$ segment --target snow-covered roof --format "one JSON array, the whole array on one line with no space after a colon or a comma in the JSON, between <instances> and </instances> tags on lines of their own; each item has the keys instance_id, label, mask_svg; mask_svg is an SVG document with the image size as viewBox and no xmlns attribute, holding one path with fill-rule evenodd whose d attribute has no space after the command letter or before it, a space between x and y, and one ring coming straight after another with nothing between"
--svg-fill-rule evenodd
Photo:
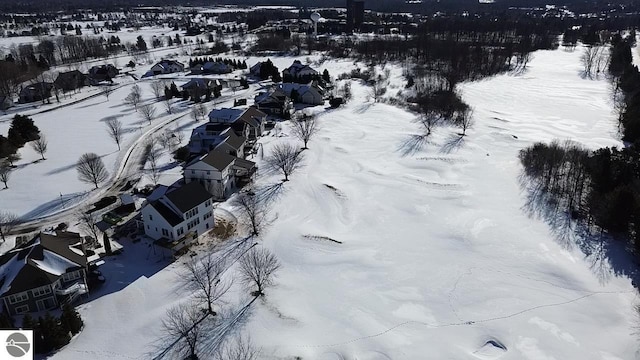
<instances>
[{"instance_id":1,"label":"snow-covered roof","mask_svg":"<svg viewBox=\"0 0 640 360\"><path fill-rule=\"evenodd\" d=\"M86 264L86 259L80 250L80 254L76 254L72 244L70 233L79 238L79 234L65 232L58 236L42 233L28 243L21 247L10 251L0 257L0 296L6 296L53 283L63 274L72 269L80 268ZM82 261L74 261L69 258L76 258Z\"/></svg>"},{"instance_id":2,"label":"snow-covered roof","mask_svg":"<svg viewBox=\"0 0 640 360\"><path fill-rule=\"evenodd\" d=\"M209 117L210 121L223 122L227 122L231 123L238 119L242 114L244 110L240 109L224 108L219 109L214 109L209 113Z\"/></svg>"}]
</instances>

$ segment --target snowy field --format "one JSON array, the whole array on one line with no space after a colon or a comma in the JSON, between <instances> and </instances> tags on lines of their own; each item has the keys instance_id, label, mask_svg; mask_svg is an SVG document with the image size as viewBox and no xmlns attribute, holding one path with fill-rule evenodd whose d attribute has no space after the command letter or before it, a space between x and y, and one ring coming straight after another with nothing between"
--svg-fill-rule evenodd
<instances>
[{"instance_id":1,"label":"snowy field","mask_svg":"<svg viewBox=\"0 0 640 360\"><path fill-rule=\"evenodd\" d=\"M536 52L527 72L519 76L505 75L461 86L465 100L474 107L476 124L462 143L453 141L457 129L439 128L424 149L406 156L401 150L409 136L418 132L414 114L388 105L367 102L367 88L354 82L354 100L337 111L316 107L322 129L306 150L306 165L286 183L273 211L277 218L260 242L276 254L282 265L275 287L267 289L265 299L255 304L245 331L262 350L261 359L366 360L399 359L590 359L615 360L637 358L635 291L627 277L609 276L605 282L591 271L589 260L575 248L566 248L557 243L548 224L525 214L525 196L519 185L518 151L536 141L571 139L591 148L620 145L606 81L583 80L579 75L579 49L573 52L557 51ZM55 355L53 359L146 359L160 332L161 321L166 309L186 298L176 286L177 264L169 265L143 243L125 245L125 255L108 260L103 269L109 280L80 310L86 326L73 342ZM295 140L287 136L262 138L265 155L274 144ZM282 177L260 171L256 180L259 185L276 184ZM232 305L244 302L235 289L226 301ZM114 149L96 149L105 155Z\"/></svg>"}]
</instances>

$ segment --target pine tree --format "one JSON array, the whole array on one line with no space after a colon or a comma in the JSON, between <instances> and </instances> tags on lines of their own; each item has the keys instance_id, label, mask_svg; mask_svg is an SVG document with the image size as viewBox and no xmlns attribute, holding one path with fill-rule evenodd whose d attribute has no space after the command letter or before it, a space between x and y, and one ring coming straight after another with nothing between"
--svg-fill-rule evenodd
<instances>
[{"instance_id":1,"label":"pine tree","mask_svg":"<svg viewBox=\"0 0 640 360\"><path fill-rule=\"evenodd\" d=\"M34 329L37 327L37 323L35 321L31 316L31 315L27 313L23 318L22 321L22 329Z\"/></svg>"},{"instance_id":2,"label":"pine tree","mask_svg":"<svg viewBox=\"0 0 640 360\"><path fill-rule=\"evenodd\" d=\"M60 320L62 328L67 332L69 332L74 335L80 332L83 326L83 322L80 316L76 310L69 304L65 304L63 307L61 316Z\"/></svg>"},{"instance_id":3,"label":"pine tree","mask_svg":"<svg viewBox=\"0 0 640 360\"><path fill-rule=\"evenodd\" d=\"M15 328L13 318L10 317L6 312L2 312L1 314L0 312L0 329L13 329Z\"/></svg>"}]
</instances>

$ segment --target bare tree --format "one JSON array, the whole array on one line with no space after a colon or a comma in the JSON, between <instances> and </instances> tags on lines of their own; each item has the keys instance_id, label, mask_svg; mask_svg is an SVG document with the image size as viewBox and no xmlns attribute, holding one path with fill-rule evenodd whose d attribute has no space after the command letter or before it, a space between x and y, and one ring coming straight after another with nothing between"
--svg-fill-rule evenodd
<instances>
[{"instance_id":1,"label":"bare tree","mask_svg":"<svg viewBox=\"0 0 640 360\"><path fill-rule=\"evenodd\" d=\"M166 342L173 343L174 349L178 354L179 358L184 359L197 360L198 349L206 335L202 321L207 315L204 316L196 304L180 304L167 310L166 318L162 320L162 326L166 338Z\"/></svg>"},{"instance_id":2,"label":"bare tree","mask_svg":"<svg viewBox=\"0 0 640 360\"><path fill-rule=\"evenodd\" d=\"M16 214L9 212L0 210L0 237L3 243L6 239L4 238L11 233L21 222L20 218Z\"/></svg>"},{"instance_id":3,"label":"bare tree","mask_svg":"<svg viewBox=\"0 0 640 360\"><path fill-rule=\"evenodd\" d=\"M93 238L91 245L95 246L99 238L100 231L97 225L98 219L94 214L95 213L90 213L85 211L77 212L77 219L79 223L80 230Z\"/></svg>"},{"instance_id":4,"label":"bare tree","mask_svg":"<svg viewBox=\"0 0 640 360\"><path fill-rule=\"evenodd\" d=\"M141 102L142 94L141 88L137 85L134 85L131 90L131 91L124 100L127 104L134 106L137 112L137 107L140 102Z\"/></svg>"},{"instance_id":5,"label":"bare tree","mask_svg":"<svg viewBox=\"0 0 640 360\"><path fill-rule=\"evenodd\" d=\"M206 117L206 113L207 111L205 105L201 103L197 103L193 108L191 114L193 119L197 122L205 118Z\"/></svg>"},{"instance_id":6,"label":"bare tree","mask_svg":"<svg viewBox=\"0 0 640 360\"><path fill-rule=\"evenodd\" d=\"M146 161L149 165L150 175L152 180L154 184L157 184L160 176L160 170L158 166L159 161L161 156L161 151L156 146L158 140L154 138L150 140L145 144Z\"/></svg>"},{"instance_id":7,"label":"bare tree","mask_svg":"<svg viewBox=\"0 0 640 360\"><path fill-rule=\"evenodd\" d=\"M158 80L156 81L151 82L151 88L153 93L157 100L161 100L164 94L164 85L162 81Z\"/></svg>"},{"instance_id":8,"label":"bare tree","mask_svg":"<svg viewBox=\"0 0 640 360\"><path fill-rule=\"evenodd\" d=\"M233 342L227 342L224 347L221 348L216 355L215 360L259 360L260 350L255 348L249 338L246 338L241 335L235 337Z\"/></svg>"},{"instance_id":9,"label":"bare tree","mask_svg":"<svg viewBox=\"0 0 640 360\"><path fill-rule=\"evenodd\" d=\"M31 146L37 153L41 155L41 160L45 160L44 154L47 152L48 144L46 137L42 134L40 134L39 138L31 142Z\"/></svg>"},{"instance_id":10,"label":"bare tree","mask_svg":"<svg viewBox=\"0 0 640 360\"><path fill-rule=\"evenodd\" d=\"M164 101L164 106L168 114L172 114L173 112L173 106L170 98L165 98Z\"/></svg>"},{"instance_id":11,"label":"bare tree","mask_svg":"<svg viewBox=\"0 0 640 360\"><path fill-rule=\"evenodd\" d=\"M373 101L378 102L381 98L386 92L388 85L388 78L385 77L387 73L385 70L385 76L379 74L371 83L372 89L371 87L370 96L375 100Z\"/></svg>"},{"instance_id":12,"label":"bare tree","mask_svg":"<svg viewBox=\"0 0 640 360\"><path fill-rule=\"evenodd\" d=\"M9 163L7 162L4 162L0 163L0 181L4 183L5 189L9 188L8 187L8 183L11 173L13 170Z\"/></svg>"},{"instance_id":13,"label":"bare tree","mask_svg":"<svg viewBox=\"0 0 640 360\"><path fill-rule=\"evenodd\" d=\"M304 144L303 150L308 149L307 145L310 139L318 132L317 122L315 116L304 116L303 118L297 119L292 120L293 127L292 129L292 133L301 140Z\"/></svg>"},{"instance_id":14,"label":"bare tree","mask_svg":"<svg viewBox=\"0 0 640 360\"><path fill-rule=\"evenodd\" d=\"M77 170L79 179L84 182L94 184L97 190L99 184L107 180L109 175L108 171L107 171L101 158L96 153L86 153L81 156L76 165L76 170Z\"/></svg>"},{"instance_id":15,"label":"bare tree","mask_svg":"<svg viewBox=\"0 0 640 360\"><path fill-rule=\"evenodd\" d=\"M270 155L265 159L267 167L275 171L279 171L283 173L285 177L284 181L288 181L288 178L294 171L302 166L303 155L301 150L299 150L296 146L286 143L288 144L281 144L275 145Z\"/></svg>"},{"instance_id":16,"label":"bare tree","mask_svg":"<svg viewBox=\"0 0 640 360\"><path fill-rule=\"evenodd\" d=\"M144 120L148 121L150 125L155 115L156 110L154 106L150 104L146 104L140 107L140 117Z\"/></svg>"},{"instance_id":17,"label":"bare tree","mask_svg":"<svg viewBox=\"0 0 640 360\"><path fill-rule=\"evenodd\" d=\"M110 117L106 122L107 130L109 137L117 144L118 150L122 150L120 144L122 140L123 134L123 130L122 123L118 119L114 117Z\"/></svg>"},{"instance_id":18,"label":"bare tree","mask_svg":"<svg viewBox=\"0 0 640 360\"><path fill-rule=\"evenodd\" d=\"M594 72L597 74L601 72L604 68L606 64L606 55L604 46L588 46L584 48L583 53L581 57L581 61L583 68L583 73L586 77L593 78Z\"/></svg>"},{"instance_id":19,"label":"bare tree","mask_svg":"<svg viewBox=\"0 0 640 360\"><path fill-rule=\"evenodd\" d=\"M455 114L453 121L456 125L461 127L462 131L462 136L466 136L466 132L473 124L473 112L471 108L468 107L463 110Z\"/></svg>"},{"instance_id":20,"label":"bare tree","mask_svg":"<svg viewBox=\"0 0 640 360\"><path fill-rule=\"evenodd\" d=\"M112 86L108 85L104 85L102 89L102 95L106 97L107 101L109 100L109 97L114 90Z\"/></svg>"},{"instance_id":21,"label":"bare tree","mask_svg":"<svg viewBox=\"0 0 640 360\"><path fill-rule=\"evenodd\" d=\"M214 315L216 314L213 308L214 303L222 297L229 289L231 285L231 281L223 281L221 278L226 269L226 265L223 258L218 258L212 253L207 253L204 257L200 258L193 257L184 264L184 273L181 280L185 286L195 294L195 298L207 304L208 313Z\"/></svg>"},{"instance_id":22,"label":"bare tree","mask_svg":"<svg viewBox=\"0 0 640 360\"><path fill-rule=\"evenodd\" d=\"M14 153L8 154L6 158L5 158L9 165L13 167L15 163L16 162L20 160L22 158L20 154L16 152L17 153Z\"/></svg>"},{"instance_id":23,"label":"bare tree","mask_svg":"<svg viewBox=\"0 0 640 360\"><path fill-rule=\"evenodd\" d=\"M442 116L436 112L427 110L417 119L417 122L423 126L425 132L424 136L427 137L431 134L434 128L440 124L443 120Z\"/></svg>"},{"instance_id":24,"label":"bare tree","mask_svg":"<svg viewBox=\"0 0 640 360\"><path fill-rule=\"evenodd\" d=\"M239 212L240 217L252 236L259 236L262 231L269 223L269 205L265 200L260 198L254 192L241 192L233 199L232 204Z\"/></svg>"},{"instance_id":25,"label":"bare tree","mask_svg":"<svg viewBox=\"0 0 640 360\"><path fill-rule=\"evenodd\" d=\"M251 287L255 286L258 290L252 291L252 295L257 297L264 295L264 288L273 284L274 273L281 267L275 255L265 248L259 248L253 247L240 259L241 280L246 286Z\"/></svg>"}]
</instances>

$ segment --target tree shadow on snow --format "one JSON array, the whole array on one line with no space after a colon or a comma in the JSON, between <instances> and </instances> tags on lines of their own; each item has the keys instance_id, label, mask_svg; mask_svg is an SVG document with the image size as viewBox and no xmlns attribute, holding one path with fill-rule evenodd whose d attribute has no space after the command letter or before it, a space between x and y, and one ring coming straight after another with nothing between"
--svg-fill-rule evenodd
<instances>
[{"instance_id":1,"label":"tree shadow on snow","mask_svg":"<svg viewBox=\"0 0 640 360\"><path fill-rule=\"evenodd\" d=\"M428 142L428 137L425 135L419 135L413 134L405 137L397 148L396 151L400 153L402 157L413 155L422 150Z\"/></svg>"},{"instance_id":2,"label":"tree shadow on snow","mask_svg":"<svg viewBox=\"0 0 640 360\"><path fill-rule=\"evenodd\" d=\"M591 271L603 285L615 276L626 276L630 278L634 287L640 288L640 272L637 265L624 247L624 242L615 241L615 235L609 234L599 229L586 218L577 214L572 214L566 211L564 205L554 200L540 185L527 180L523 174L520 178L521 185L525 192L525 203L522 208L529 216L541 219L549 225L556 242L566 249L572 249L577 246L589 264Z\"/></svg>"},{"instance_id":3,"label":"tree shadow on snow","mask_svg":"<svg viewBox=\"0 0 640 360\"><path fill-rule=\"evenodd\" d=\"M452 152L457 150L463 146L464 146L465 140L464 136L463 136L459 134L451 134L445 141L445 143L441 146L440 151L442 153L449 154Z\"/></svg>"}]
</instances>

